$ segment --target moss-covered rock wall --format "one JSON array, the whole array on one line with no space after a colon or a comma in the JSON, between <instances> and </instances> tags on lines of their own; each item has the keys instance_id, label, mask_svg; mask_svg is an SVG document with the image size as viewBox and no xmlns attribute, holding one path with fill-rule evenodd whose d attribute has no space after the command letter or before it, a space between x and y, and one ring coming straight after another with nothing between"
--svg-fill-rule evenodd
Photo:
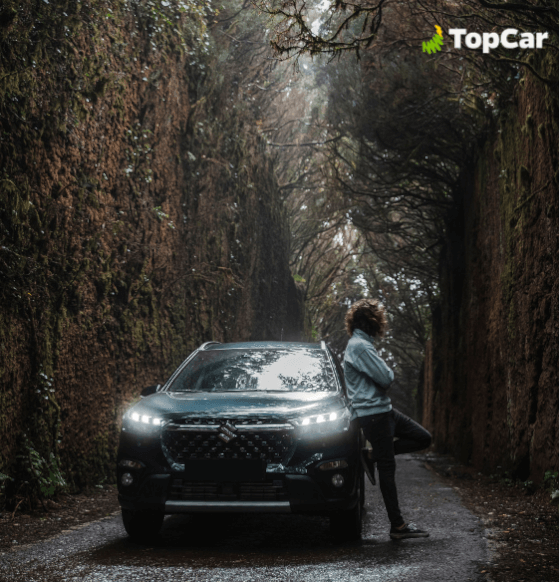
<instances>
[{"instance_id":1,"label":"moss-covered rock wall","mask_svg":"<svg viewBox=\"0 0 560 582\"><path fill-rule=\"evenodd\" d=\"M442 301L434 320L433 336L427 351L424 384L424 423L434 434L437 447L450 452L486 471L511 471L517 478L541 480L546 470L558 470L558 153L557 97L529 74L521 83L510 106L503 111L474 163L464 174L458 194L462 206L451 221L442 263ZM540 67L551 66L542 61Z\"/></svg>"},{"instance_id":2,"label":"moss-covered rock wall","mask_svg":"<svg viewBox=\"0 0 560 582\"><path fill-rule=\"evenodd\" d=\"M202 341L297 338L300 326L296 288L288 270L288 224L264 146L235 92L227 91L227 70L218 63L210 29L216 9L204 1L90 2L30 0L4 3L0 17L0 426L0 487L12 497L48 496L57 485L58 469L71 487L112 479L120 417L125 406L143 387L163 380Z\"/></svg>"}]
</instances>

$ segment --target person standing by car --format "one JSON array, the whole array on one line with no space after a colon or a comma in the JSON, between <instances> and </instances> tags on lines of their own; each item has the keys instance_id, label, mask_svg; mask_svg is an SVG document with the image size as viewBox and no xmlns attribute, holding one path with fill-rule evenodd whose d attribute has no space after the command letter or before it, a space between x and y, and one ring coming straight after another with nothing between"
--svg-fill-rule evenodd
<instances>
[{"instance_id":1,"label":"person standing by car","mask_svg":"<svg viewBox=\"0 0 560 582\"><path fill-rule=\"evenodd\" d=\"M402 517L399 506L395 478L395 455L418 451L429 447L431 443L431 434L417 423L392 407L391 400L387 394L388 389L394 378L394 374L377 352L372 339L384 335L387 325L385 309L378 301L370 299L362 299L353 304L348 311L345 318L346 329L350 338L344 355L344 371L348 395L359 418L360 424L366 438L372 445L374 458L363 457L366 472L372 481L375 463L377 463L380 488L391 525L390 537L396 539L428 537L428 533L405 521Z\"/></svg>"}]
</instances>

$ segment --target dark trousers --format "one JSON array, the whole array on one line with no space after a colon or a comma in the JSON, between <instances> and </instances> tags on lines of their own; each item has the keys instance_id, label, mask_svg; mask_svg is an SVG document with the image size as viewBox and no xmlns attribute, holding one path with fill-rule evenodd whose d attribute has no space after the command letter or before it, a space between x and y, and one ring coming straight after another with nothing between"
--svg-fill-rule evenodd
<instances>
[{"instance_id":1,"label":"dark trousers","mask_svg":"<svg viewBox=\"0 0 560 582\"><path fill-rule=\"evenodd\" d=\"M360 418L360 425L367 440L371 443L373 450L373 461L377 463L380 488L392 527L398 527L404 524L399 508L395 476L396 465L395 460L395 455L423 450L431 445L431 434L419 424L397 410L393 409L388 412Z\"/></svg>"}]
</instances>

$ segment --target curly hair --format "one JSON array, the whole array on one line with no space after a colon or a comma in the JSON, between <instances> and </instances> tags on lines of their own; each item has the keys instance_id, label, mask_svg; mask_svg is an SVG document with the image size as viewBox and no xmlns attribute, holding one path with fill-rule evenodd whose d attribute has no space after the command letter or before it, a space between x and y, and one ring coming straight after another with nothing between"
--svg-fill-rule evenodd
<instances>
[{"instance_id":1,"label":"curly hair","mask_svg":"<svg viewBox=\"0 0 560 582\"><path fill-rule=\"evenodd\" d=\"M351 337L355 329L359 329L371 336L382 336L387 328L388 323L384 306L379 301L371 299L361 299L352 305L346 314L345 319L346 331Z\"/></svg>"}]
</instances>

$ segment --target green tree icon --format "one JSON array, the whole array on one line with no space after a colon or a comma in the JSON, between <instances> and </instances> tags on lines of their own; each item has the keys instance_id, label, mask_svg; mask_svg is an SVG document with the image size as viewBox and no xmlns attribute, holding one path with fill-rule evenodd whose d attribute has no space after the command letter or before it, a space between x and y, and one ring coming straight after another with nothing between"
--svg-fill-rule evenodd
<instances>
[{"instance_id":1,"label":"green tree icon","mask_svg":"<svg viewBox=\"0 0 560 582\"><path fill-rule=\"evenodd\" d=\"M443 38L441 26L435 25L436 30L436 34L432 38L432 39L426 42L426 41L422 43L422 48L423 52L430 54L440 51L443 44Z\"/></svg>"}]
</instances>

